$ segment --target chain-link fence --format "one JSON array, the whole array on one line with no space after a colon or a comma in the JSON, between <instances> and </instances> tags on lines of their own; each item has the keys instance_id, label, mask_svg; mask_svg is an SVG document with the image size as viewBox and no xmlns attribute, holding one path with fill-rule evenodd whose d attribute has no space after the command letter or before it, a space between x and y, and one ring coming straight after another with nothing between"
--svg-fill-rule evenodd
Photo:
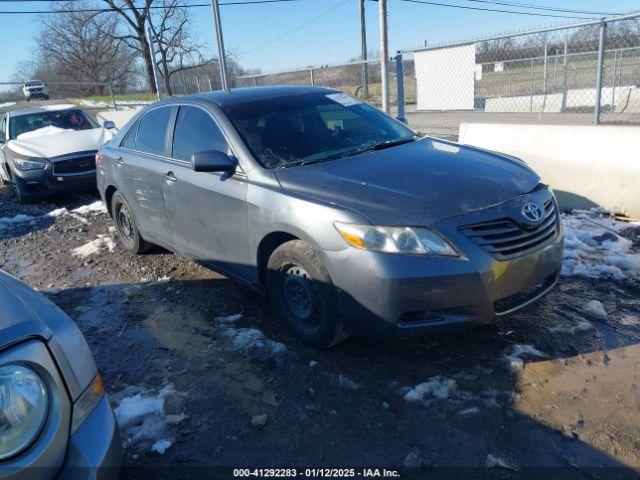
<instances>
[{"instance_id":1,"label":"chain-link fence","mask_svg":"<svg viewBox=\"0 0 640 480\"><path fill-rule=\"evenodd\" d=\"M406 108L406 117L412 126L427 133L456 138L460 122L546 123L561 124L640 124L640 14L621 17L449 44L404 51L390 62L389 88L393 113ZM380 63L374 60L237 77L237 86L286 85L314 85L332 87L355 95L379 106L381 102ZM396 75L400 65L403 71L401 78Z\"/></svg>"}]
</instances>

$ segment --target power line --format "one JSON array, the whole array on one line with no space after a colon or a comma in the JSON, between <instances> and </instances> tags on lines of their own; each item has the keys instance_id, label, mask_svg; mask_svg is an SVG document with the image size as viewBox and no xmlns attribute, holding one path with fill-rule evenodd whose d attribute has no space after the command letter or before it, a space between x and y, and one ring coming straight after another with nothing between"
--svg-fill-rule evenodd
<instances>
[{"instance_id":1,"label":"power line","mask_svg":"<svg viewBox=\"0 0 640 480\"><path fill-rule=\"evenodd\" d=\"M105 13L115 11L111 8L88 8L84 9L64 9L36 10L0 11L0 14L46 14L69 13ZM218 4L221 6L235 6L244 5L267 4L295 2L304 0L248 0L246 1L230 1ZM132 10L141 10L148 9L152 10L166 8L162 5L152 5L148 7L127 7L125 6L119 7L119 10L127 11ZM199 3L197 4L190 4L178 5L179 8L188 8L211 7L211 3ZM46 1L50 2L63 1L66 0L28 0L31 1L37 1L41 2ZM0 0L0 3L14 2L19 0ZM71 0L74 1L81 1L79 0Z\"/></svg>"},{"instance_id":2,"label":"power line","mask_svg":"<svg viewBox=\"0 0 640 480\"><path fill-rule=\"evenodd\" d=\"M257 46L241 52L239 52L239 55L245 54L262 48L290 34L295 32L329 14L338 8L352 0L344 0L318 15L319 16L314 17L306 22L263 43Z\"/></svg>"},{"instance_id":3,"label":"power line","mask_svg":"<svg viewBox=\"0 0 640 480\"><path fill-rule=\"evenodd\" d=\"M443 7L463 9L469 10L502 13L522 15L541 17L566 18L573 19L584 19L593 20L595 17L574 16L554 14L550 14L509 10L490 8L468 6L451 4L435 2L423 0L400 0L405 2Z\"/></svg>"},{"instance_id":4,"label":"power line","mask_svg":"<svg viewBox=\"0 0 640 480\"><path fill-rule=\"evenodd\" d=\"M601 16L606 15L614 15L612 16L623 15L619 12L605 12L582 10L558 8L540 5L517 2L508 2L493 0L464 0L468 2L492 4L525 8L536 10L583 14L588 15L597 15Z\"/></svg>"}]
</instances>

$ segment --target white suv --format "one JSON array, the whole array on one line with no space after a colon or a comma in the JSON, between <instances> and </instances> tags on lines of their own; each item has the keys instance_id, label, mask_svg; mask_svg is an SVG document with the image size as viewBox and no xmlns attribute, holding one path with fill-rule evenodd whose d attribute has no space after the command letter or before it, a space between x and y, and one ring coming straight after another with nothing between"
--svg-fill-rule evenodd
<instances>
[{"instance_id":1,"label":"white suv","mask_svg":"<svg viewBox=\"0 0 640 480\"><path fill-rule=\"evenodd\" d=\"M26 82L23 86L23 93L27 101L29 101L33 98L42 98L48 101L49 97L48 89L42 81L36 80Z\"/></svg>"}]
</instances>

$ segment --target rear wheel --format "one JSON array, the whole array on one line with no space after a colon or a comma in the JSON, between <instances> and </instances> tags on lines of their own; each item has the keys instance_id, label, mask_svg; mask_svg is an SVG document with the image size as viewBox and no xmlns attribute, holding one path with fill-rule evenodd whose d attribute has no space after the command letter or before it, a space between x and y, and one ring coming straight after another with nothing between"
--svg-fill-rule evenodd
<instances>
[{"instance_id":1,"label":"rear wheel","mask_svg":"<svg viewBox=\"0 0 640 480\"><path fill-rule=\"evenodd\" d=\"M347 338L339 311L335 288L327 271L319 258L308 244L299 240L292 240L278 247L272 254L268 262L267 285L271 302L292 331L303 343L318 348L328 348Z\"/></svg>"},{"instance_id":2,"label":"rear wheel","mask_svg":"<svg viewBox=\"0 0 640 480\"><path fill-rule=\"evenodd\" d=\"M139 230L131 212L130 207L120 192L115 192L112 198L111 209L117 233L119 238L126 250L132 253L137 254L146 252L151 248L151 244L145 241L140 234Z\"/></svg>"}]
</instances>

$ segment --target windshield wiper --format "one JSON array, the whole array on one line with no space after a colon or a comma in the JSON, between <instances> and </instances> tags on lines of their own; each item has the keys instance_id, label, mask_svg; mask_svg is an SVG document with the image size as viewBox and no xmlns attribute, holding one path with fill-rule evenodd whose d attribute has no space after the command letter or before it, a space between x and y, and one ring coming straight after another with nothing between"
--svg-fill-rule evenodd
<instances>
[{"instance_id":1,"label":"windshield wiper","mask_svg":"<svg viewBox=\"0 0 640 480\"><path fill-rule=\"evenodd\" d=\"M415 141L415 138L405 138L405 139L389 141L384 142L376 144L371 147L371 150L380 150L408 143Z\"/></svg>"}]
</instances>

